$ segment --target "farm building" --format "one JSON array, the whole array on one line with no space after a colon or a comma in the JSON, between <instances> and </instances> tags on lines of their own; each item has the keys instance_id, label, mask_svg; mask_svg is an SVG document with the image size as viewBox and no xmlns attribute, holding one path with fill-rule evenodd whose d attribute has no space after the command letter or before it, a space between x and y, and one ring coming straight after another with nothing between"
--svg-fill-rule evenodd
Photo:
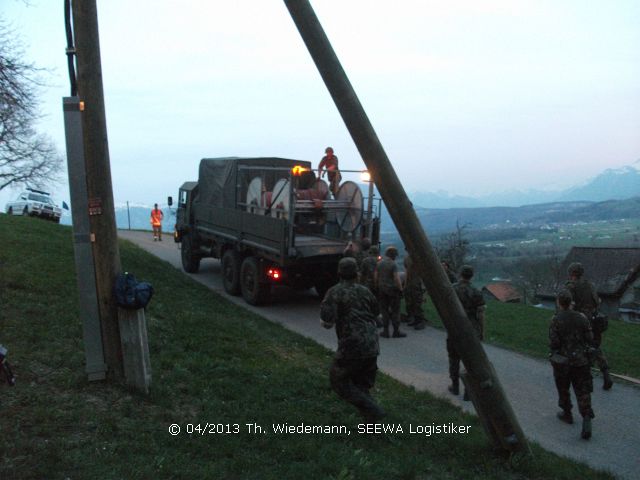
<instances>
[{"instance_id":1,"label":"farm building","mask_svg":"<svg viewBox=\"0 0 640 480\"><path fill-rule=\"evenodd\" d=\"M497 282L491 283L483 287L482 292L485 298L489 300L496 300L505 303L520 303L522 299L520 294L510 282Z\"/></svg>"},{"instance_id":2,"label":"farm building","mask_svg":"<svg viewBox=\"0 0 640 480\"><path fill-rule=\"evenodd\" d=\"M567 267L574 262L580 262L585 270L585 277L594 284L601 299L600 311L610 317L632 322L640 322L640 248L626 247L573 247L561 264L561 274L566 275ZM558 289L548 285L536 296L544 306L555 309L555 296ZM561 281L559 287L561 289L565 281Z\"/></svg>"}]
</instances>

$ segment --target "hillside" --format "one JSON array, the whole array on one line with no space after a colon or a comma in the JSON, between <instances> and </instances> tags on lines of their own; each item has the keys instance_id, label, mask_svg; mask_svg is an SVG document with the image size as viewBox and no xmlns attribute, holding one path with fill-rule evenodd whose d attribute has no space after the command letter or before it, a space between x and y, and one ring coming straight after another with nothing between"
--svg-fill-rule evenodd
<instances>
[{"instance_id":1,"label":"hillside","mask_svg":"<svg viewBox=\"0 0 640 480\"><path fill-rule=\"evenodd\" d=\"M518 227L539 227L553 224L583 222L587 223L606 220L633 219L640 219L640 196L624 200L614 200L599 202L574 201L570 202L558 202L517 207L456 208L448 209L428 209L416 208L417 213L427 233L434 234L449 232L455 230L457 221L462 225L469 224L472 230L509 228Z\"/></svg>"},{"instance_id":2,"label":"hillside","mask_svg":"<svg viewBox=\"0 0 640 480\"><path fill-rule=\"evenodd\" d=\"M120 243L123 267L155 285L156 293L147 312L153 379L151 394L144 398L113 384L87 383L83 371L82 329L78 313L70 228L35 219L0 215L0 296L0 339L8 348L19 383L14 389L2 388L0 478L263 478L372 478L507 478L611 478L534 447L534 458L504 460L491 453L477 419L464 414L447 403L411 389L381 375L374 394L390 413L388 422L421 425L452 423L471 426L470 435L356 435L355 425L360 421L351 408L338 400L328 386L326 369L332 355L326 349L229 303L165 263L125 242ZM349 425L353 435L250 434L247 425L260 424ZM187 433L187 427L208 424L225 433ZM174 437L167 432L170 425L181 424L184 432Z\"/></svg>"}]
</instances>

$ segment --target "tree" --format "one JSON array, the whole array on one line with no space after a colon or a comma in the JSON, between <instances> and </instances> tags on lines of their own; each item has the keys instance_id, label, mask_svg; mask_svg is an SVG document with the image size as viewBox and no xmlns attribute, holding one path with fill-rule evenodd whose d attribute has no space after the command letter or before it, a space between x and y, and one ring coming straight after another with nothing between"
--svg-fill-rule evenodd
<instances>
[{"instance_id":1,"label":"tree","mask_svg":"<svg viewBox=\"0 0 640 480\"><path fill-rule=\"evenodd\" d=\"M50 138L36 131L35 124L39 118L37 94L42 84L39 78L41 70L24 60L24 51L14 31L0 18L0 190L10 186L24 185L28 184L35 187L40 187L57 182L62 164L62 160Z\"/></svg>"},{"instance_id":2,"label":"tree","mask_svg":"<svg viewBox=\"0 0 640 480\"><path fill-rule=\"evenodd\" d=\"M525 258L514 262L504 268L506 274L510 275L514 284L522 291L525 303L534 301L539 292L547 290L553 293L557 292L561 284L562 278L561 266L562 260L558 252L554 251L550 254L545 256Z\"/></svg>"},{"instance_id":3,"label":"tree","mask_svg":"<svg viewBox=\"0 0 640 480\"><path fill-rule=\"evenodd\" d=\"M448 263L453 272L457 272L465 262L465 258L469 252L469 240L467 239L465 230L469 227L469 224L460 225L459 220L456 220L456 230L439 238L436 244L436 251L440 259Z\"/></svg>"}]
</instances>

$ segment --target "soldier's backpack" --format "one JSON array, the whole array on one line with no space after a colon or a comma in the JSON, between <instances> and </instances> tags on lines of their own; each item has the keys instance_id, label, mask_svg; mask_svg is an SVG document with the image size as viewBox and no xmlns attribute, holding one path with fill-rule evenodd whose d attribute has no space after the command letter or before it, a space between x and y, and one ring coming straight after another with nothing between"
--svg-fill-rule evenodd
<instances>
[{"instance_id":1,"label":"soldier's backpack","mask_svg":"<svg viewBox=\"0 0 640 480\"><path fill-rule=\"evenodd\" d=\"M116 278L113 290L117 305L126 309L136 309L145 308L153 296L154 290L151 284L147 282L138 282L133 274L126 272L119 274Z\"/></svg>"}]
</instances>

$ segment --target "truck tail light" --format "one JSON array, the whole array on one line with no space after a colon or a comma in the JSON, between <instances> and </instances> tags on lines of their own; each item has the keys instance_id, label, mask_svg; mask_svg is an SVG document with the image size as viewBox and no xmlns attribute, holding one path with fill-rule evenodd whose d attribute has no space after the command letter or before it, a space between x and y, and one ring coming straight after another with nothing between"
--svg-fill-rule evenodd
<instances>
[{"instance_id":1,"label":"truck tail light","mask_svg":"<svg viewBox=\"0 0 640 480\"><path fill-rule=\"evenodd\" d=\"M271 279L277 281L279 281L282 277L282 273L279 269L275 268L269 268L267 272L267 276Z\"/></svg>"}]
</instances>

